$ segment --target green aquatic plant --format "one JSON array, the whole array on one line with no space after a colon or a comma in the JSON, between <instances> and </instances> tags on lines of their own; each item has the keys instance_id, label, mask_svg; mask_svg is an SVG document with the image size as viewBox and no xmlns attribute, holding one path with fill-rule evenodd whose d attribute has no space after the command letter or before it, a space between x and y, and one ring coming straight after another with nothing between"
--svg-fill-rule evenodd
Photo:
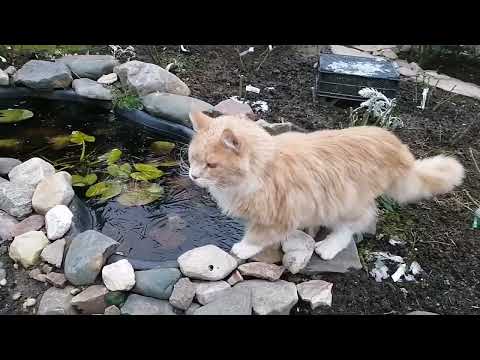
<instances>
[{"instance_id":1,"label":"green aquatic plant","mask_svg":"<svg viewBox=\"0 0 480 360\"><path fill-rule=\"evenodd\" d=\"M121 165L114 164L108 165L107 170L108 174L114 177L124 178L128 179L132 171L132 168L130 164L126 163Z\"/></svg>"},{"instance_id":2,"label":"green aquatic plant","mask_svg":"<svg viewBox=\"0 0 480 360\"><path fill-rule=\"evenodd\" d=\"M98 179L96 174L92 173L84 176L77 174L72 175L72 186L79 187L83 187L93 185L97 180Z\"/></svg>"},{"instance_id":3,"label":"green aquatic plant","mask_svg":"<svg viewBox=\"0 0 480 360\"><path fill-rule=\"evenodd\" d=\"M82 150L80 158L81 163L85 158L86 142L90 142L91 143L95 142L95 137L82 133L84 132L77 131L73 131L71 135L70 136L70 142L74 144L81 145L82 145Z\"/></svg>"},{"instance_id":4,"label":"green aquatic plant","mask_svg":"<svg viewBox=\"0 0 480 360\"><path fill-rule=\"evenodd\" d=\"M138 163L139 164L134 164L134 168L138 171L130 174L130 177L136 180L142 181L146 181L153 180L157 179L164 175L163 171L158 169L153 165Z\"/></svg>"},{"instance_id":5,"label":"green aquatic plant","mask_svg":"<svg viewBox=\"0 0 480 360\"><path fill-rule=\"evenodd\" d=\"M35 115L30 110L24 109L7 109L3 110L0 110L0 124L6 124L15 123L29 119L33 117Z\"/></svg>"},{"instance_id":6,"label":"green aquatic plant","mask_svg":"<svg viewBox=\"0 0 480 360\"><path fill-rule=\"evenodd\" d=\"M98 158L101 161L106 161L108 165L111 165L115 163L120 159L122 155L122 151L116 148L111 150L110 151L103 155Z\"/></svg>"},{"instance_id":7,"label":"green aquatic plant","mask_svg":"<svg viewBox=\"0 0 480 360\"><path fill-rule=\"evenodd\" d=\"M156 154L159 155L166 155L170 154L173 149L175 148L175 144L171 142L163 141L155 141L157 142L153 142L150 146L151 151Z\"/></svg>"},{"instance_id":8,"label":"green aquatic plant","mask_svg":"<svg viewBox=\"0 0 480 360\"><path fill-rule=\"evenodd\" d=\"M153 184L145 182L122 194L118 197L117 201L122 205L127 207L134 206L141 206L146 205L155 201L159 199L163 196L164 192L164 188L157 184Z\"/></svg>"},{"instance_id":9,"label":"green aquatic plant","mask_svg":"<svg viewBox=\"0 0 480 360\"><path fill-rule=\"evenodd\" d=\"M19 146L22 142L20 140L16 139L0 139L0 149L5 149L12 150L18 148Z\"/></svg>"},{"instance_id":10,"label":"green aquatic plant","mask_svg":"<svg viewBox=\"0 0 480 360\"><path fill-rule=\"evenodd\" d=\"M61 135L50 138L48 138L48 142L53 149L56 150L60 150L66 147L71 143L70 139L70 135Z\"/></svg>"}]
</instances>

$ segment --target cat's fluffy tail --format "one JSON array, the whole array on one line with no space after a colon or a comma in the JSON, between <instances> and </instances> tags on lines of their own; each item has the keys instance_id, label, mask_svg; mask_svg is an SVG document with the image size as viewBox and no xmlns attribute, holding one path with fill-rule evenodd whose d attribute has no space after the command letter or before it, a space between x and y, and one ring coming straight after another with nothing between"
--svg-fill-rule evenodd
<instances>
[{"instance_id":1,"label":"cat's fluffy tail","mask_svg":"<svg viewBox=\"0 0 480 360\"><path fill-rule=\"evenodd\" d=\"M464 176L464 167L454 158L440 155L430 158L415 160L412 167L406 175L396 180L387 191L387 195L400 203L409 203L430 198L434 196L446 193L462 183Z\"/></svg>"}]
</instances>

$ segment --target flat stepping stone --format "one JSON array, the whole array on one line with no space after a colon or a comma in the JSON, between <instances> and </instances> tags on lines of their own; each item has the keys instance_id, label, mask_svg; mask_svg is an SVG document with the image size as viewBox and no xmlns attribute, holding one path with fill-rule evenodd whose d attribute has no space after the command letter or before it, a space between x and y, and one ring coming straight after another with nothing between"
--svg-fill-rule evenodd
<instances>
[{"instance_id":1,"label":"flat stepping stone","mask_svg":"<svg viewBox=\"0 0 480 360\"><path fill-rule=\"evenodd\" d=\"M322 259L314 253L311 258L310 261L304 269L300 271L301 274L308 275L312 275L322 273L345 273L351 270L359 270L363 268L360 260L355 242L351 241L347 248L338 253L335 258L327 261Z\"/></svg>"}]
</instances>

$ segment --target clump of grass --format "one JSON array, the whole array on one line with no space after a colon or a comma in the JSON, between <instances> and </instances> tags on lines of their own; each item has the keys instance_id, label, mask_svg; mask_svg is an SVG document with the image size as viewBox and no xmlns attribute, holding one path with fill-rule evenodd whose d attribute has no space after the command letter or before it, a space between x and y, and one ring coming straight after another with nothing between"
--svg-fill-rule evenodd
<instances>
[{"instance_id":1,"label":"clump of grass","mask_svg":"<svg viewBox=\"0 0 480 360\"><path fill-rule=\"evenodd\" d=\"M143 109L143 105L141 100L139 96L135 93L129 90L115 89L113 92L113 96L112 103L115 108L126 110L139 110Z\"/></svg>"}]
</instances>

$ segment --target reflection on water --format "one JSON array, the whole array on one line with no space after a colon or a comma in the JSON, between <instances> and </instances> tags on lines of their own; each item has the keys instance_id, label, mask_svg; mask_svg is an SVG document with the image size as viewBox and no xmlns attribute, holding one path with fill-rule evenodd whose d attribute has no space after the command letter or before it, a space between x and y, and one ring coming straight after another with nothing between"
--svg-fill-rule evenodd
<instances>
[{"instance_id":1,"label":"reflection on water","mask_svg":"<svg viewBox=\"0 0 480 360\"><path fill-rule=\"evenodd\" d=\"M238 222L223 215L202 188L195 187L187 177L181 175L178 168L168 169L163 185L165 189L165 198L145 206L124 207L113 199L102 204L94 200L87 200L86 204L92 209L96 229L122 243L117 251L129 258L137 260L154 261L174 260L182 253L195 247L210 244L214 244L228 251L234 242L239 241L244 227ZM175 141L144 130L137 126L118 119L110 112L99 112L98 109L79 104L29 100L25 102L8 102L0 100L0 109L18 106L33 111L34 117L18 124L0 125L0 140L15 139L16 146L10 148L0 147L0 157L16 157L23 161L33 156L40 156L53 161L67 157L78 156L78 148L59 146L62 136L69 135L74 129L96 136L94 147L96 154L102 154L114 148L118 148L123 151L122 160L134 162L147 162L157 159L150 149L151 142L162 140ZM84 189L75 188L77 195L84 199ZM179 149L184 145L178 144L175 156L180 156Z\"/></svg>"}]
</instances>

